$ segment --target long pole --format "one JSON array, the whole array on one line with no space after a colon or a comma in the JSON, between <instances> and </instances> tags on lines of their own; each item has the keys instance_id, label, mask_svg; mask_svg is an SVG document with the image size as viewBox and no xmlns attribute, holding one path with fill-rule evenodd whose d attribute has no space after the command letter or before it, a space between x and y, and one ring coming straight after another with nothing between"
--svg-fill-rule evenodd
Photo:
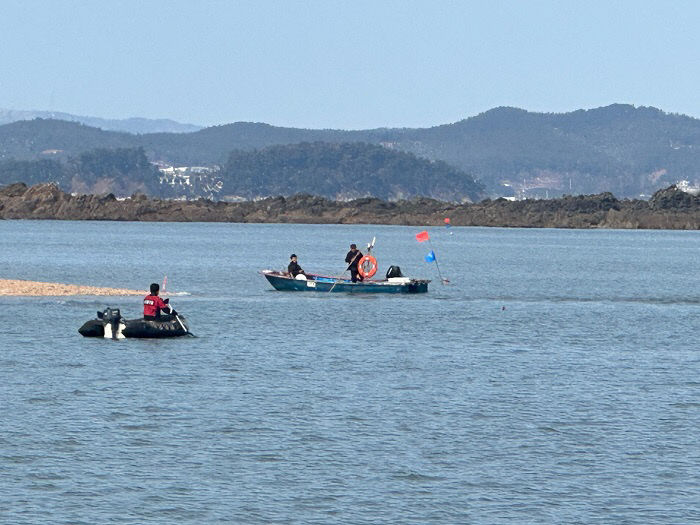
<instances>
[{"instance_id":1,"label":"long pole","mask_svg":"<svg viewBox=\"0 0 700 525\"><path fill-rule=\"evenodd\" d=\"M349 268L346 268L339 278L337 278L332 286L329 290L329 293L332 292L337 283L344 278L345 272L347 272Z\"/></svg>"},{"instance_id":2,"label":"long pole","mask_svg":"<svg viewBox=\"0 0 700 525\"><path fill-rule=\"evenodd\" d=\"M177 314L174 314L175 310L172 306L173 305L168 304L169 307L171 311L171 315L173 315L183 330L184 331L189 334L189 330L187 330Z\"/></svg>"},{"instance_id":3,"label":"long pole","mask_svg":"<svg viewBox=\"0 0 700 525\"><path fill-rule=\"evenodd\" d=\"M358 252L350 263L350 264L344 271L341 275L342 276L339 277L344 278L345 273L350 269L352 265L355 261L360 252L359 253L359 249ZM337 278L333 285L332 286L329 290L329 293L332 292L336 284L342 280Z\"/></svg>"},{"instance_id":4,"label":"long pole","mask_svg":"<svg viewBox=\"0 0 700 525\"><path fill-rule=\"evenodd\" d=\"M175 310L168 302L169 309L170 307L171 314L177 321L178 323L186 334L194 336L184 325L184 324L179 317L179 315L175 313L176 314L172 313L176 311Z\"/></svg>"},{"instance_id":5,"label":"long pole","mask_svg":"<svg viewBox=\"0 0 700 525\"><path fill-rule=\"evenodd\" d=\"M447 280L442 277L438 262L437 256L435 256L434 262L435 262L439 277L440 277L441 283L443 286ZM430 248L431 246L431 250L434 254L435 253L434 249L430 240L429 238L428 240Z\"/></svg>"},{"instance_id":6,"label":"long pole","mask_svg":"<svg viewBox=\"0 0 700 525\"><path fill-rule=\"evenodd\" d=\"M352 265L360 254L359 249L358 252L348 266L341 275L340 277L343 278L346 272L350 269ZM371 252L372 247L373 248L376 238L377 237L373 237L372 243L368 245L368 251L367 249L368 256ZM342 279L336 279L336 280L332 286L329 290L329 293L332 292L335 286Z\"/></svg>"}]
</instances>

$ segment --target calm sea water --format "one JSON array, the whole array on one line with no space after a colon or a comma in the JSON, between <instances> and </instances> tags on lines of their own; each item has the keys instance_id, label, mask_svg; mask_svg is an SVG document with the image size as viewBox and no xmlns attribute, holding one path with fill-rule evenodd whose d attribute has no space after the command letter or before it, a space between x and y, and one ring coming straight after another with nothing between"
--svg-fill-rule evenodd
<instances>
[{"instance_id":1,"label":"calm sea water","mask_svg":"<svg viewBox=\"0 0 700 525\"><path fill-rule=\"evenodd\" d=\"M460 228L430 230L441 271L451 284L440 286L435 266L422 260L430 247L415 241L416 228L379 226L100 223L0 221L0 277L144 289L167 274L170 290L190 294L172 297L173 305L188 318L196 339L111 341L81 338L76 329L99 309L116 305L130 318L140 315L140 298L0 298L0 523L504 523L700 523L700 279L700 232L539 230ZM283 268L294 251L305 270L339 274L349 243L367 243L375 235L380 272L397 263L407 275L436 279L425 296L353 296L275 292L256 271Z\"/></svg>"}]
</instances>

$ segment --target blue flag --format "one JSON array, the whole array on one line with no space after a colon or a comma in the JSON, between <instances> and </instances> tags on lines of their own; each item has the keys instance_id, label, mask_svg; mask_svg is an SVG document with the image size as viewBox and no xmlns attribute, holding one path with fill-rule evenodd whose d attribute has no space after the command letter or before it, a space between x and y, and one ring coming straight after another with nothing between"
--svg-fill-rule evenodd
<instances>
[{"instance_id":1,"label":"blue flag","mask_svg":"<svg viewBox=\"0 0 700 525\"><path fill-rule=\"evenodd\" d=\"M428 262L433 262L436 260L436 256L434 251L432 249L425 257L425 261Z\"/></svg>"}]
</instances>

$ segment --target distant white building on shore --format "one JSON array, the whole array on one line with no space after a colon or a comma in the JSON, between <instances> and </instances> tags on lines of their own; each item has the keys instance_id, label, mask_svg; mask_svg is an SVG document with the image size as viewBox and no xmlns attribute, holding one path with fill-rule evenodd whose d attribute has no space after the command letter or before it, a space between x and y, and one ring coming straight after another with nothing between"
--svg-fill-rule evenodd
<instances>
[{"instance_id":1,"label":"distant white building on shore","mask_svg":"<svg viewBox=\"0 0 700 525\"><path fill-rule=\"evenodd\" d=\"M200 196L208 198L215 198L223 188L223 181L216 176L217 168L213 167L191 166L178 167L159 165L158 169L160 173L159 182L162 185L166 185L171 187L184 195L195 196Z\"/></svg>"},{"instance_id":2,"label":"distant white building on shore","mask_svg":"<svg viewBox=\"0 0 700 525\"><path fill-rule=\"evenodd\" d=\"M700 186L696 183L692 186L688 180L680 180L675 185L677 189L695 196L700 195Z\"/></svg>"}]
</instances>

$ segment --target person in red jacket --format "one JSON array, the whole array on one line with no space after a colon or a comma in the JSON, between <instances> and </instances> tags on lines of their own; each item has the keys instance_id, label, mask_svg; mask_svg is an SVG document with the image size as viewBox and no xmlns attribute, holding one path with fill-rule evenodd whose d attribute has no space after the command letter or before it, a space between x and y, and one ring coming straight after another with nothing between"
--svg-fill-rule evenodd
<instances>
[{"instance_id":1,"label":"person in red jacket","mask_svg":"<svg viewBox=\"0 0 700 525\"><path fill-rule=\"evenodd\" d=\"M150 294L144 298L143 302L144 306L144 319L149 320L161 320L161 309L167 309L172 315L176 315L176 312L168 305L169 299L163 300L158 296L159 292L159 285L153 282L150 286Z\"/></svg>"}]
</instances>

